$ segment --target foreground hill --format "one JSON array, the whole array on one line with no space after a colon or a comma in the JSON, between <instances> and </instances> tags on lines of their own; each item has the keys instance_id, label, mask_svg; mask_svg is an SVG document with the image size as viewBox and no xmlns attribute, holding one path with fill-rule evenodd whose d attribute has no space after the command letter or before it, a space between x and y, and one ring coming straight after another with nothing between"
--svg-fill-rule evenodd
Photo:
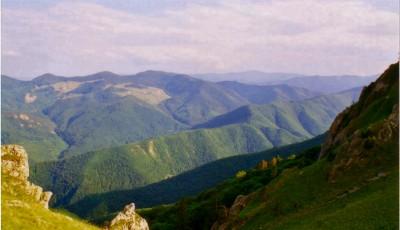
<instances>
[{"instance_id":1,"label":"foreground hill","mask_svg":"<svg viewBox=\"0 0 400 230\"><path fill-rule=\"evenodd\" d=\"M349 91L334 95L323 96L298 102L282 102L257 106L244 107L226 115L222 123L206 129L197 129L149 139L144 141L90 152L79 156L58 161L38 164L33 170L33 180L55 193L54 205L66 205L76 202L88 195L97 194L106 192L136 188L168 178L215 160L235 155L256 152L276 147L303 141L325 132L337 113L356 100L359 93L359 88ZM238 114L243 109L250 112L244 114ZM209 123L214 124L213 119Z\"/></svg>"},{"instance_id":2,"label":"foreground hill","mask_svg":"<svg viewBox=\"0 0 400 230\"><path fill-rule=\"evenodd\" d=\"M29 175L29 169L27 155L25 151L22 147L13 145L1 146L2 166L2 177L1 216L2 222L1 226L3 230L20 229L79 229L86 230L98 228L78 220L72 216L68 216L64 213L59 212L55 212L48 210L48 203L51 196L51 192L43 192L41 187L31 184L27 179Z\"/></svg>"},{"instance_id":3,"label":"foreground hill","mask_svg":"<svg viewBox=\"0 0 400 230\"><path fill-rule=\"evenodd\" d=\"M2 218L1 228L6 230L13 229L29 230L58 229L62 230L77 229L87 230L92 229L101 229L80 220L63 210L57 211L48 209L48 203L52 195L50 191L43 192L43 188L28 181L29 173L28 158L27 154L22 146L14 145L1 145L1 164L2 168L1 181L2 192L1 203L1 220ZM107 230L117 230L128 229L149 230L148 225L146 221L136 213L135 206L132 202L120 212L105 226Z\"/></svg>"},{"instance_id":4,"label":"foreground hill","mask_svg":"<svg viewBox=\"0 0 400 230\"><path fill-rule=\"evenodd\" d=\"M141 213L149 222L152 229L312 229L399 229L398 207L399 197L398 155L399 135L399 114L398 99L399 67L398 63L390 66L377 81L364 88L359 101L338 115L331 127L328 136L321 149L316 147L295 156L284 159L278 157L267 162L262 162L253 170L238 172L235 177L193 198L185 198L173 205L144 209Z\"/></svg>"},{"instance_id":5,"label":"foreground hill","mask_svg":"<svg viewBox=\"0 0 400 230\"><path fill-rule=\"evenodd\" d=\"M30 161L37 162L76 155L86 152L142 140L152 137L174 133L189 128L196 124L205 122L215 116L223 114L244 105L253 103L270 102L281 100L301 100L319 95L308 90L294 87L287 87L283 89L279 86L268 87L272 93L258 91L251 95L241 95L236 91L222 85L196 79L186 75L153 71L147 71L134 75L122 76L108 72L104 72L80 77L65 77L46 74L29 81L21 81L2 75L2 143L18 143L27 146L31 151ZM238 84L237 88L245 88L250 86ZM47 140L42 142L36 140Z\"/></svg>"}]
</instances>

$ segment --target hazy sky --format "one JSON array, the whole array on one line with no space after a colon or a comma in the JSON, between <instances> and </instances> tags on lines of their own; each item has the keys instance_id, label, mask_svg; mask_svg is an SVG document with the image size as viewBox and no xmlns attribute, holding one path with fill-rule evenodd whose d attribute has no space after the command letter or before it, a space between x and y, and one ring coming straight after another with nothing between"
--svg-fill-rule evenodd
<instances>
[{"instance_id":1,"label":"hazy sky","mask_svg":"<svg viewBox=\"0 0 400 230\"><path fill-rule=\"evenodd\" d=\"M88 0L84 1L64 0L2 0L2 73L19 78L28 79L47 72L62 75L82 75L107 70L123 74L152 69L185 73L226 72L252 70L259 70L269 72L287 72L328 75L339 74L370 74L382 72L385 67L397 59L399 47L399 15L398 0L246 0L195 1L161 0Z\"/></svg>"}]
</instances>

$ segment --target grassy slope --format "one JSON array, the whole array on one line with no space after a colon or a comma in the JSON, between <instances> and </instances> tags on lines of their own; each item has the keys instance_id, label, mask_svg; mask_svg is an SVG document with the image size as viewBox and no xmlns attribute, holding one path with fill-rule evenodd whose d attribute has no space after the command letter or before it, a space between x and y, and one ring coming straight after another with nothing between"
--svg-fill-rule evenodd
<instances>
[{"instance_id":1,"label":"grassy slope","mask_svg":"<svg viewBox=\"0 0 400 230\"><path fill-rule=\"evenodd\" d=\"M244 177L232 177L214 187L207 190L194 197L188 197L179 200L176 204L159 206L143 209L140 212L148 221L152 229L210 229L212 225L224 211L224 209L231 206L238 195L244 195L263 188L267 184L272 180L280 175L284 169L294 167L304 167L312 163L317 159L320 147L316 142L316 147L301 151L286 151L279 156L291 155L295 153L298 155L295 159L289 159L280 161L276 167L270 167L264 170L250 169Z\"/></svg>"},{"instance_id":2,"label":"grassy slope","mask_svg":"<svg viewBox=\"0 0 400 230\"><path fill-rule=\"evenodd\" d=\"M333 186L327 182L325 177L320 172L325 162L321 162L303 171L299 177L300 170L294 170L289 172L273 184L269 185L269 191L264 191L257 195L261 197L253 201L241 214L240 218L247 221L243 229L357 229L398 229L398 176L395 170L391 171L391 175L387 177L364 186L359 190L342 198L338 196L340 193L362 185L350 183L346 185ZM295 203L300 208L292 208ZM284 185L278 188L276 183ZM268 201L263 195L268 197Z\"/></svg>"},{"instance_id":3,"label":"grassy slope","mask_svg":"<svg viewBox=\"0 0 400 230\"><path fill-rule=\"evenodd\" d=\"M79 220L72 215L64 211L50 210L46 209L23 190L17 186L13 186L12 181L16 179L3 175L2 176L1 212L1 228L5 230L12 230L16 229L23 230L40 230L44 229L65 230L75 229L90 230L100 229L99 228Z\"/></svg>"},{"instance_id":4,"label":"grassy slope","mask_svg":"<svg viewBox=\"0 0 400 230\"><path fill-rule=\"evenodd\" d=\"M251 200L241 212L239 217L229 224L241 223L244 229L311 229L315 228L324 229L399 229L398 208L399 197L398 132L398 107L394 107L398 102L398 64L391 66L374 84L365 89L360 97L360 101L342 113L332 126L328 140L324 145L323 158L316 163L302 170L295 169L288 171L270 184L264 189L251 195ZM394 116L394 123L385 120L392 112ZM389 124L394 127L394 131L387 132ZM339 140L335 142L330 140Z\"/></svg>"}]
</instances>

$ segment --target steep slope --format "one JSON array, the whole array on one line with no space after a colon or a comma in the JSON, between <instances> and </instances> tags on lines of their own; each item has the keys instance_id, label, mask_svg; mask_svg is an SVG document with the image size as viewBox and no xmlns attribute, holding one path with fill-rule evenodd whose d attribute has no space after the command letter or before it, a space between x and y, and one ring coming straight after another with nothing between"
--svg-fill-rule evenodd
<instances>
[{"instance_id":1,"label":"steep slope","mask_svg":"<svg viewBox=\"0 0 400 230\"><path fill-rule=\"evenodd\" d=\"M51 196L51 192L43 192L42 188L30 183L27 179L29 175L29 169L27 155L25 151L21 146L11 145L1 146L2 170L2 182L1 211L2 222L1 226L3 230L14 229L98 229L98 228L77 220L62 213L54 212L47 209L48 203Z\"/></svg>"},{"instance_id":2,"label":"steep slope","mask_svg":"<svg viewBox=\"0 0 400 230\"><path fill-rule=\"evenodd\" d=\"M303 174L299 175L300 171L295 169L288 171L274 182L263 190L249 195L244 203L239 215L219 226L236 225L243 226L242 229L253 229L257 227L272 229L296 229L327 228L376 229L380 228L395 229L399 227L398 217L399 187L398 169L399 119L398 103L399 93L399 63L392 65L380 76L378 80L364 89L360 97L359 102L347 109L336 118L329 131L328 139L323 145L319 161L313 165L303 170ZM297 193L290 193L294 188Z\"/></svg>"},{"instance_id":3,"label":"steep slope","mask_svg":"<svg viewBox=\"0 0 400 230\"><path fill-rule=\"evenodd\" d=\"M146 217L152 229L318 229L399 229L398 209L399 195L398 155L399 137L399 116L398 97L399 67L398 63L390 66L378 80L363 90L359 101L338 115L331 127L328 136L321 149L314 148L295 156L283 160L278 157L268 162L263 161L253 170L239 172L231 179L193 198L183 199L173 205L163 206L142 210L141 214Z\"/></svg>"}]
</instances>

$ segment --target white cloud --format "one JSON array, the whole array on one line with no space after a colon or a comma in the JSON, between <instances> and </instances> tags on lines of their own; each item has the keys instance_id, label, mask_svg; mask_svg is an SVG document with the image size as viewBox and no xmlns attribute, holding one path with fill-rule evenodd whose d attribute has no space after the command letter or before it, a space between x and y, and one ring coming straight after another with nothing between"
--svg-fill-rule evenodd
<instances>
[{"instance_id":1,"label":"white cloud","mask_svg":"<svg viewBox=\"0 0 400 230\"><path fill-rule=\"evenodd\" d=\"M183 8L166 10L156 15L135 14L104 7L100 5L78 2L61 2L54 6L40 10L22 8L2 9L2 57L3 73L20 77L31 77L47 72L65 75L87 74L103 70L110 70L119 73L131 73L148 69L159 69L169 71L193 73L191 72L236 71L253 69L272 71L325 74L366 74L379 72L397 58L398 44L398 14L378 9L361 1L285 0L259 1L255 2L227 0L213 6L190 4Z\"/></svg>"}]
</instances>

